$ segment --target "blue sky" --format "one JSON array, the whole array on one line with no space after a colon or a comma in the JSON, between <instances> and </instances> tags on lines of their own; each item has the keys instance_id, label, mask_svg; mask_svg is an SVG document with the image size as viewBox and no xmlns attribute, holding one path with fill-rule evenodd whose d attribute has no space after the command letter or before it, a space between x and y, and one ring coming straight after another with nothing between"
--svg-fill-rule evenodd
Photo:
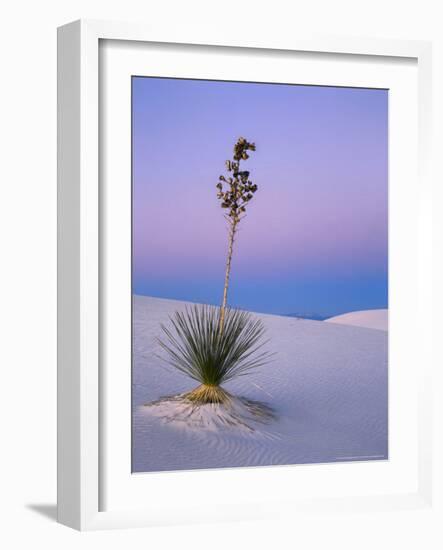
<instances>
[{"instance_id":1,"label":"blue sky","mask_svg":"<svg viewBox=\"0 0 443 550\"><path fill-rule=\"evenodd\" d=\"M227 243L227 227L216 194L216 183L238 137L243 136L257 144L257 150L245 164L258 190L240 227L233 258L229 304L249 310L276 313L315 313L327 316L355 310L387 307L388 265L387 233L388 229L388 90L379 90L133 77L133 293L160 297L218 304L222 295Z\"/></svg>"}]
</instances>

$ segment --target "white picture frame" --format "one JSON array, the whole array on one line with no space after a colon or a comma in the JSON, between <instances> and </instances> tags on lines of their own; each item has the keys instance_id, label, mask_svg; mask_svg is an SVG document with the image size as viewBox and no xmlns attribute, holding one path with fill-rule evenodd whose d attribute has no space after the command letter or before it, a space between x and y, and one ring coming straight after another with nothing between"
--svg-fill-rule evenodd
<instances>
[{"instance_id":1,"label":"white picture frame","mask_svg":"<svg viewBox=\"0 0 443 550\"><path fill-rule=\"evenodd\" d=\"M431 460L431 374L433 363L431 342L432 296L429 283L432 277L432 230L431 226L432 184L430 173L431 108L430 87L431 47L429 43L419 42L304 36L296 36L290 43L262 40L240 40L235 43L207 39L204 35L190 39L186 34L169 36L142 25L95 21L78 21L59 28L58 37L58 182L59 186L58 205L59 232L58 247L58 521L80 530L181 523L202 521L291 516L294 512L360 509L373 510L430 506L432 494ZM103 194L100 185L100 158L101 150L99 116L101 110L99 88L102 41L124 41L129 46L137 44L175 44L176 48L192 45L202 48L228 48L230 56L251 51L271 51L279 55L297 52L346 56L356 59L412 59L417 66L418 98L416 107L418 115L418 179L413 175L418 203L412 223L418 246L416 260L418 270L416 291L418 340L415 347L423 361L411 366L417 378L414 387L417 399L414 424L418 427L415 462L410 466L418 473L411 482L386 491L353 493L353 478L360 476L355 468L345 492L335 491L333 483L327 496L311 485L298 500L278 493L255 497L253 492L246 506L244 501L230 506L223 500L212 507L165 502L161 505L140 506L130 491L115 492L111 509L104 508L102 484L115 474L105 463L103 454L109 451L104 435L103 422L106 412L104 389L102 383L103 368L100 346L103 306L106 295L100 284L104 264L102 241L106 226L100 222ZM204 482L238 483L241 475L250 477L251 484L257 475L270 487L284 482L293 467L273 467L260 474L238 471L197 472ZM145 477L142 492L149 486L152 494L174 491L174 486L184 487L196 473L180 472ZM313 477L313 469L320 483L326 483L330 473L323 465L315 465L302 476ZM336 465L336 483L343 484L340 471L343 465ZM118 386L105 389L113 392L114 400Z\"/></svg>"}]
</instances>

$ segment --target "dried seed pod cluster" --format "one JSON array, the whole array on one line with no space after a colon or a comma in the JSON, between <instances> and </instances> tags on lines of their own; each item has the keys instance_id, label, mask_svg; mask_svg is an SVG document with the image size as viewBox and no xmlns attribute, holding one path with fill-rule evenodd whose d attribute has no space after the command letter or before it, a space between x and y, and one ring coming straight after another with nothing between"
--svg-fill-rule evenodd
<instances>
[{"instance_id":1,"label":"dried seed pod cluster","mask_svg":"<svg viewBox=\"0 0 443 550\"><path fill-rule=\"evenodd\" d=\"M240 136L234 147L233 161L227 159L226 164L227 171L232 175L226 176L220 175L216 188L218 189L217 196L221 201L221 207L228 210L228 216L233 221L238 222L241 214L245 213L247 203L253 198L254 194L257 190L257 185L252 183L249 179L249 171L240 171L240 162L249 158L247 151L256 151L255 144L249 142L244 138Z\"/></svg>"}]
</instances>

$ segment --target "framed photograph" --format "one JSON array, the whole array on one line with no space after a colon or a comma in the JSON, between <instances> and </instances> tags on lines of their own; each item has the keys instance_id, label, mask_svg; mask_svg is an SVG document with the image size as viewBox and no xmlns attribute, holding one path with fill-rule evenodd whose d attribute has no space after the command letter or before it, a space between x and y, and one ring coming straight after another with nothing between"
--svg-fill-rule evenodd
<instances>
[{"instance_id":1,"label":"framed photograph","mask_svg":"<svg viewBox=\"0 0 443 550\"><path fill-rule=\"evenodd\" d=\"M430 506L432 488L430 413L432 354L430 343L432 257L430 215L430 47L428 43L300 36L287 43L239 40L235 43L167 35L136 25L81 20L60 28L58 70L59 248L58 521L78 529L91 529L269 517L340 508L367 510ZM215 498L210 507L201 497L209 485Z\"/></svg>"}]
</instances>

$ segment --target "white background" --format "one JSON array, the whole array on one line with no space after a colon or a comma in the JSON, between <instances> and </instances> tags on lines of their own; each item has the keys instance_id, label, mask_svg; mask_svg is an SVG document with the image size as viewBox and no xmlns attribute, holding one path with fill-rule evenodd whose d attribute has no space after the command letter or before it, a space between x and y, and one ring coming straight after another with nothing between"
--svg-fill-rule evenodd
<instances>
[{"instance_id":1,"label":"white background","mask_svg":"<svg viewBox=\"0 0 443 550\"><path fill-rule=\"evenodd\" d=\"M1 335L0 356L1 376L0 414L2 430L1 476L1 519L0 544L6 548L96 548L98 544L109 548L205 548L240 548L244 545L260 548L344 548L378 548L427 549L441 548L443 541L441 501L434 511L383 513L373 515L331 515L295 517L290 523L277 521L90 533L78 533L56 524L46 516L55 516L56 289L56 26L80 17L128 20L186 28L190 35L203 25L210 38L212 28L232 38L248 32L290 36L300 29L323 33L435 40L435 119L438 124L436 146L442 151L443 55L442 15L439 0L403 1L312 0L308 2L274 0L270 2L225 0L221 2L182 0L155 2L129 0L19 1L2 8L1 47L2 84L0 88L1 174L0 224L1 252L0 287ZM443 223L436 218L439 248L443 249ZM443 218L442 189L434 211ZM442 292L438 289L436 312L443 311ZM440 336L436 343L439 360L443 368ZM443 183L440 160L434 177ZM437 279L443 280L442 266L438 264ZM438 387L436 409L442 415ZM440 432L438 459L443 463ZM209 488L207 497L209 506L213 496ZM441 485L441 475L437 471L437 482Z\"/></svg>"}]
</instances>

